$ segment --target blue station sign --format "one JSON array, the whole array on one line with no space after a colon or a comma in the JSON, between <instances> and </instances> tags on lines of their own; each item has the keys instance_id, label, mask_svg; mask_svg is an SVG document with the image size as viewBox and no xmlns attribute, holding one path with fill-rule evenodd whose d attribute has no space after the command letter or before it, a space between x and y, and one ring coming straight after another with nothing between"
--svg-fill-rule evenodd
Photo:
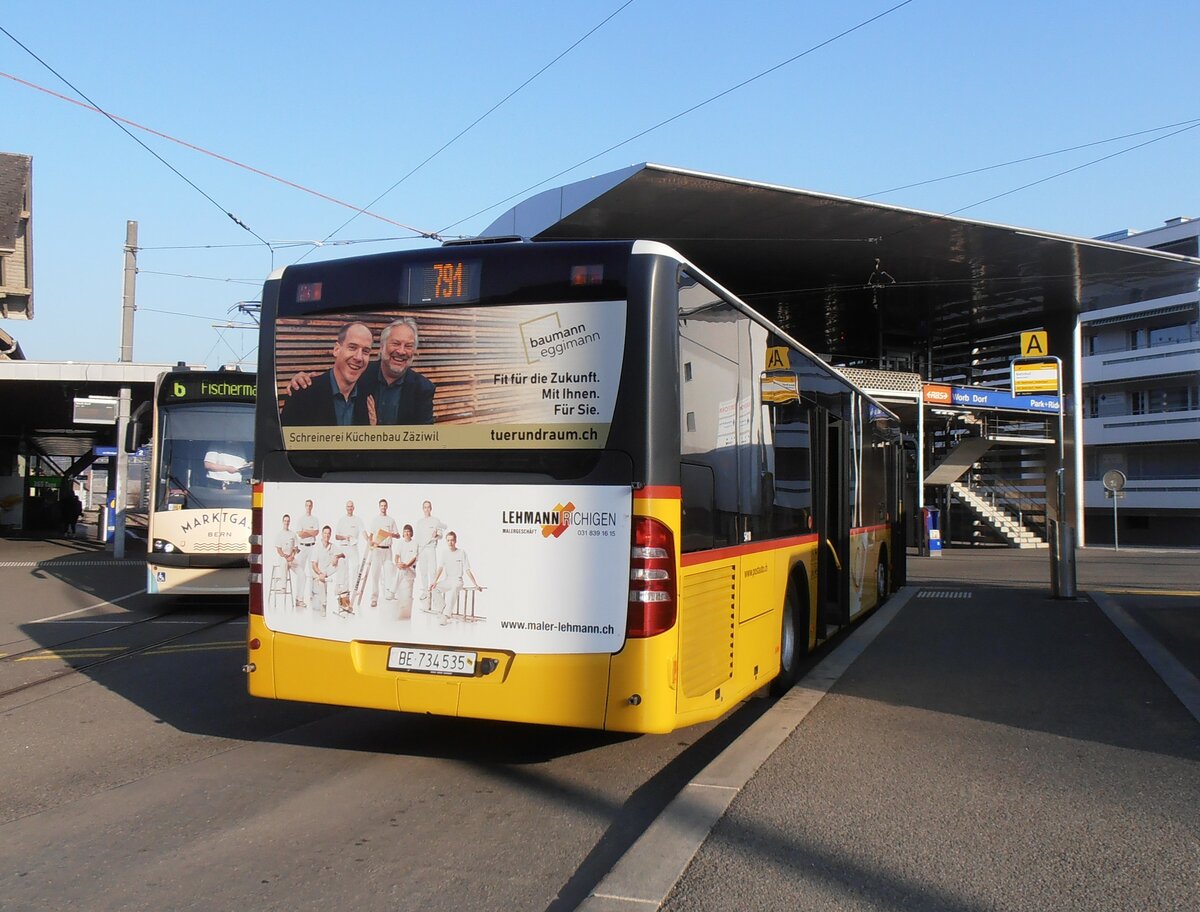
<instances>
[{"instance_id":1,"label":"blue station sign","mask_svg":"<svg viewBox=\"0 0 1200 912\"><path fill-rule=\"evenodd\" d=\"M1010 391L978 387L962 387L937 384L925 384L924 400L928 405L981 410L1005 410L1057 414L1060 406L1059 395L1027 395L1013 396Z\"/></svg>"}]
</instances>

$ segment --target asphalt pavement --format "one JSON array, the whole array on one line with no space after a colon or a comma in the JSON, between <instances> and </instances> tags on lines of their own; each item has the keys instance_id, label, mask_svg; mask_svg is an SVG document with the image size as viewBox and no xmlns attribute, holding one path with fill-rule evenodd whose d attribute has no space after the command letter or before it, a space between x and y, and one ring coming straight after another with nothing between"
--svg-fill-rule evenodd
<instances>
[{"instance_id":1,"label":"asphalt pavement","mask_svg":"<svg viewBox=\"0 0 1200 912\"><path fill-rule=\"evenodd\" d=\"M1075 909L1195 910L1200 885L1200 551L1090 548L1078 552L1078 599L1051 599L1047 552L962 549L933 558L909 557L909 586L815 658L810 672L790 693L751 720L677 794L624 854L584 864L551 908L577 907L590 912L662 908L675 911L756 909L920 910ZM100 604L131 606L144 583L139 553L117 563L99 544L82 541L8 541L3 551L8 564L27 570L14 583L11 639L51 609L39 586L61 583L64 617L88 619ZM581 754L599 765L612 759L601 751ZM619 821L595 845L609 846Z\"/></svg>"},{"instance_id":2,"label":"asphalt pavement","mask_svg":"<svg viewBox=\"0 0 1200 912\"><path fill-rule=\"evenodd\" d=\"M828 653L805 679L690 783L583 903L584 910L926 910L1195 910L1200 904L1200 706L1200 551L1083 549L1077 555L1078 599L1051 599L1047 552L963 549L909 561L909 585Z\"/></svg>"}]
</instances>

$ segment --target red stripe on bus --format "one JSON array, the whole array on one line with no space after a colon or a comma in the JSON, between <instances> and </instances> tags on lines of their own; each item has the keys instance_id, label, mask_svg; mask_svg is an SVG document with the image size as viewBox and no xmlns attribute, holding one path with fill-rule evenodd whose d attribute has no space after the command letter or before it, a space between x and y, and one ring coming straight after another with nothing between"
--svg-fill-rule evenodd
<instances>
[{"instance_id":1,"label":"red stripe on bus","mask_svg":"<svg viewBox=\"0 0 1200 912\"><path fill-rule=\"evenodd\" d=\"M681 487L675 486L659 485L661 486L647 486L634 491L634 500L651 499L673 499L677 500L681 498Z\"/></svg>"},{"instance_id":2,"label":"red stripe on bus","mask_svg":"<svg viewBox=\"0 0 1200 912\"><path fill-rule=\"evenodd\" d=\"M722 560L809 543L814 543L819 540L817 535L805 535L787 538L767 540L758 542L703 551L691 552L681 556L681 565L686 567L718 560Z\"/></svg>"}]
</instances>

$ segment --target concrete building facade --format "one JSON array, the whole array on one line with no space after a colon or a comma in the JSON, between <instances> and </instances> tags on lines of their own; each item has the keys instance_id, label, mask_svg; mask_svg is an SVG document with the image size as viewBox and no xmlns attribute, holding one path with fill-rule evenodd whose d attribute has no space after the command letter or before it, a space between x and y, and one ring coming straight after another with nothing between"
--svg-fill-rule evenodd
<instances>
[{"instance_id":1,"label":"concrete building facade","mask_svg":"<svg viewBox=\"0 0 1200 912\"><path fill-rule=\"evenodd\" d=\"M1088 544L1100 545L1114 541L1114 505L1101 482L1106 472L1116 469L1126 475L1125 496L1116 501L1115 534L1119 544L1200 546L1200 293L1194 283L1170 280L1133 288L1099 287L1082 301L1082 361L1085 458L1085 516ZM1196 257L1200 240L1200 219L1180 218L1169 219L1162 227L1144 231L1125 230L1102 236L1099 240Z\"/></svg>"}]
</instances>

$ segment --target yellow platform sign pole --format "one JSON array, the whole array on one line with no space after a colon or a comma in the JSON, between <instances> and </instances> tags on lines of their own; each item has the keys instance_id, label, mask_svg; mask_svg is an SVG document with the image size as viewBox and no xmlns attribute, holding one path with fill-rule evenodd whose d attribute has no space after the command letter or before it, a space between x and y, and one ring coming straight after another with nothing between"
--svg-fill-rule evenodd
<instances>
[{"instance_id":1,"label":"yellow platform sign pole","mask_svg":"<svg viewBox=\"0 0 1200 912\"><path fill-rule=\"evenodd\" d=\"M1076 598L1076 562L1074 530L1065 520L1066 508L1065 484L1066 480L1065 455L1064 399L1062 388L1062 362L1058 357L1042 355L1031 357L1018 357L1011 362L1012 392L1014 396L1054 392L1057 398L1057 435L1058 467L1055 473L1056 501L1056 518L1050 525L1051 590L1054 598L1071 599ZM1022 333L1023 348L1027 334Z\"/></svg>"}]
</instances>

